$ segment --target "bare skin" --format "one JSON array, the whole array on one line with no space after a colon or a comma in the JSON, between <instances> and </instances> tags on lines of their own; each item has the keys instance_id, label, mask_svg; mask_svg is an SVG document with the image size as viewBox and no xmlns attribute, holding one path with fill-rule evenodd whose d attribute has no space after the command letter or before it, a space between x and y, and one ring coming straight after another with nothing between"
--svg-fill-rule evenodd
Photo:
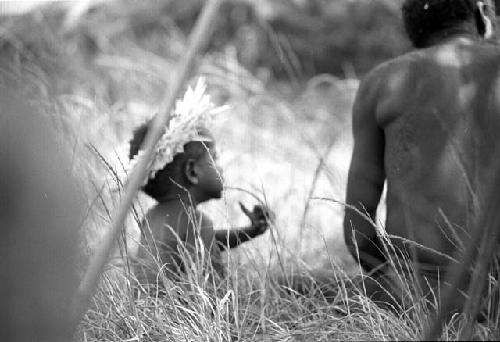
<instances>
[{"instance_id":1,"label":"bare skin","mask_svg":"<svg viewBox=\"0 0 500 342\"><path fill-rule=\"evenodd\" d=\"M183 260L195 259L196 255L205 252L209 262L215 271L220 277L224 277L224 269L220 254L223 249L235 247L244 242L262 234L266 231L269 225L265 211L259 205L251 212L241 205L242 210L249 218L251 222L250 226L244 228L227 230L215 230L210 218L197 209L198 204L213 199L220 198L222 190L221 171L215 162L216 158L214 147L210 149L200 160L191 160L186 163L185 171L188 182L184 189L180 188L178 193L173 194L161 201L148 212L142 224L143 236L137 259L145 267L135 272L141 284L161 284L161 279L157 278L158 270L158 264L162 266L166 272L167 276L174 279L187 272L186 267Z\"/></svg>"},{"instance_id":2,"label":"bare skin","mask_svg":"<svg viewBox=\"0 0 500 342\"><path fill-rule=\"evenodd\" d=\"M170 202L160 203L148 212L143 224L143 231L144 235L142 245L139 250L138 258L143 260L151 257L151 253L155 253L157 250L158 255L154 255L161 264L165 264L170 275L175 276L179 275L186 271L182 262L182 253L186 253L190 256L194 256L198 247L209 253L213 265L216 271L222 275L223 273L219 266L220 262L220 250L218 246L214 246L213 243L215 234L211 220L205 215L195 209L191 211L189 204L175 200ZM153 268L152 273L147 275L147 283L154 284L156 280L157 268ZM196 243L199 236L201 244Z\"/></svg>"},{"instance_id":3,"label":"bare skin","mask_svg":"<svg viewBox=\"0 0 500 342\"><path fill-rule=\"evenodd\" d=\"M392 237L391 242L419 265L421 271L432 278L443 277L451 259L456 257L476 228L475 224L488 192L493 170L498 170L496 150L500 147L496 137L500 131L500 47L482 40L473 33L458 30L445 38L436 37L431 47L415 51L388 62L373 70L360 85L353 112L354 149L349 174L346 203L356 207L374 220L385 181L387 181L387 215L385 230ZM361 266L368 272L380 268L382 275L387 258L373 225L353 210L346 210L344 225L346 243L354 257L359 253Z\"/></svg>"}]
</instances>

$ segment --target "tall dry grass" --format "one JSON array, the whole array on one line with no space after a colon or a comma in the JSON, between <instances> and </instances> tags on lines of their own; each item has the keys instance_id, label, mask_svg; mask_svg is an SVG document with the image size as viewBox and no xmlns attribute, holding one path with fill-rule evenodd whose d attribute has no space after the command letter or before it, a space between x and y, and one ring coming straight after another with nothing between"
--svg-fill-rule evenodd
<instances>
[{"instance_id":1,"label":"tall dry grass","mask_svg":"<svg viewBox=\"0 0 500 342\"><path fill-rule=\"evenodd\" d=\"M204 204L204 210L214 218L217 227L225 228L246 225L237 201L252 204L255 195L276 213L276 221L267 234L224 255L230 276L216 292L207 280L204 266L186 257L185 263L191 265L187 283L181 286L164 279L168 289L166 296L133 295L137 282L130 270L130 260L140 240L138 225L152 201L142 195L138 197L90 308L79 327L76 341L262 341L413 340L423 337L429 313L419 297L401 316L380 308L363 295L363 285L353 290L356 269L344 245L341 227L345 184L351 146L350 129L350 111L357 84L357 80L341 80L325 75L316 77L299 86L260 79L246 70L238 63L233 49L204 56L197 67L207 79L212 95L220 102L227 102L234 109L213 126L227 189L221 202ZM52 120L73 150L73 167L88 202L83 243L82 270L108 224L121 196L126 173L128 141L134 128L154 114L165 88L171 84L170 72L186 46L185 38L173 26L163 29L156 27L139 36L129 28L132 15L127 15L128 9L110 6L81 21L79 29L64 35L57 30L57 17L12 20L3 25L3 48L7 53L8 68L38 93L30 101L38 101L41 112ZM480 339L499 338L497 322L474 326L474 337ZM443 339L458 339L461 325L449 325L443 330ZM300 276L303 293L293 290L293 274ZM85 32L89 28L99 32L99 41ZM322 287L331 282L328 301ZM406 282L405 288L411 289L413 284Z\"/></svg>"}]
</instances>

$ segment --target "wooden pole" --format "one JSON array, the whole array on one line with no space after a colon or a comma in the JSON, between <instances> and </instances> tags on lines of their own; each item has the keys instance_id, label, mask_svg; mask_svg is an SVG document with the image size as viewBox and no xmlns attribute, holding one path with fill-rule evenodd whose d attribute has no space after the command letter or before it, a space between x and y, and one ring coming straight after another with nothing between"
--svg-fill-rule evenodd
<instances>
[{"instance_id":1,"label":"wooden pole","mask_svg":"<svg viewBox=\"0 0 500 342\"><path fill-rule=\"evenodd\" d=\"M180 62L178 72L172 86L166 94L166 101L161 105L158 113L155 117L145 139L143 146L144 157L140 159L129 178L126 184L123 198L112 221L111 226L98 247L92 260L80 284L72 304L73 320L76 326L88 308L89 302L97 286L101 274L108 259L115 241L123 225L130 207L146 176L147 166L153 154L155 145L161 136L164 128L170 120L170 114L177 98L184 85L185 81L191 73L195 58L211 36L219 6L223 0L207 0L190 36L187 53Z\"/></svg>"}]
</instances>

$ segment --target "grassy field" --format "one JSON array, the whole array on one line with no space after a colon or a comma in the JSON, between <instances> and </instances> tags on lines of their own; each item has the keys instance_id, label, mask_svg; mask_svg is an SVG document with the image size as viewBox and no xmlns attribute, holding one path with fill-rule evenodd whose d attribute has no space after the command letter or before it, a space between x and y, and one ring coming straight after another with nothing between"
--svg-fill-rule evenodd
<instances>
[{"instance_id":1,"label":"grassy field","mask_svg":"<svg viewBox=\"0 0 500 342\"><path fill-rule=\"evenodd\" d=\"M165 280L171 289L165 297L143 296L134 299L133 289L135 282L128 268L129 257L135 252L139 238L138 222L152 202L142 194L138 197L116 251L89 310L78 330L76 341L274 341L391 340L420 339L425 328L428 312L417 298L405 314L397 316L374 305L359 291L352 291L351 283L357 272L344 244L342 231L343 201L351 147L350 112L358 81L321 75L299 84L271 80L253 75L238 63L233 50L208 54L198 62L198 74L207 78L210 93L217 102L230 105L231 110L217 119L213 127L226 187L223 200L203 204L203 209L213 217L218 228L238 227L247 223L238 206L238 200L250 206L257 203L255 197L266 202L276 215L276 221L265 235L224 255L231 278L217 292L195 264L185 287L179 287ZM85 222L82 269L103 234L119 201L127 163L128 143L133 129L153 115L171 80L177 62L184 54L186 38L178 31L151 31L139 38L129 30L129 17L107 22L104 15L95 17L85 25L100 29L99 41L89 41L83 30L63 35L48 18L33 17L31 22L19 20L4 23L9 68L38 95L33 99L58 127L73 151L74 170L81 182L80 187L88 200L88 215ZM301 273L306 294L283 290L284 278ZM474 336L479 339L493 339L498 336L496 326L477 325ZM319 290L324 281L335 283L334 300L327 301ZM458 339L459 329L451 326L444 331L444 339Z\"/></svg>"}]
</instances>

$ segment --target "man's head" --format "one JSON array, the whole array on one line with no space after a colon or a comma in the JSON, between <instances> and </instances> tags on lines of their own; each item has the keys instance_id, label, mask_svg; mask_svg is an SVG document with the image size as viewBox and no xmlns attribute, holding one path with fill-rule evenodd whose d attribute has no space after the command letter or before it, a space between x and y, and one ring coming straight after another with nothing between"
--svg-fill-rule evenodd
<instances>
[{"instance_id":1,"label":"man's head","mask_svg":"<svg viewBox=\"0 0 500 342\"><path fill-rule=\"evenodd\" d=\"M149 179L143 190L149 196L160 202L166 199L171 199L184 189L188 190L197 197L193 199L199 202L214 198L220 198L222 193L221 170L215 165L215 142L211 133L205 128L198 128L198 134L208 141L189 141L184 146L184 152L175 155L172 162L168 163L165 167L157 172L154 177ZM146 136L150 124L146 123L136 129L130 142L129 157L131 159L137 155Z\"/></svg>"},{"instance_id":2,"label":"man's head","mask_svg":"<svg viewBox=\"0 0 500 342\"><path fill-rule=\"evenodd\" d=\"M420 48L428 46L433 38L437 35L442 35L446 36L447 33L455 33L458 29L467 30L474 34L478 34L483 37L487 37L493 32L491 32L495 17L495 7L492 0L405 0L402 8L404 25L411 41L415 47Z\"/></svg>"}]
</instances>

